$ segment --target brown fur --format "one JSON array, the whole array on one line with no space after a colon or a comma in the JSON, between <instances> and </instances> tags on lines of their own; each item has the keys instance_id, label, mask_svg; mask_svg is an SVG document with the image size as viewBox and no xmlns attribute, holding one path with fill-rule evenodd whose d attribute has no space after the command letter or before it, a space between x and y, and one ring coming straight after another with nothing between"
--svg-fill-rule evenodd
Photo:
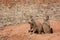
<instances>
[{"instance_id":1,"label":"brown fur","mask_svg":"<svg viewBox=\"0 0 60 40\"><path fill-rule=\"evenodd\" d=\"M37 30L38 34L41 34L43 30L43 27L41 23L37 23L31 16L31 20L30 25L31 23L30 32L31 30L34 34Z\"/></svg>"},{"instance_id":2,"label":"brown fur","mask_svg":"<svg viewBox=\"0 0 60 40\"><path fill-rule=\"evenodd\" d=\"M42 25L43 25L44 32L47 33L52 33L54 31L50 29L53 29L51 28L48 20L49 20L49 16L47 15L46 15L45 19Z\"/></svg>"},{"instance_id":3,"label":"brown fur","mask_svg":"<svg viewBox=\"0 0 60 40\"><path fill-rule=\"evenodd\" d=\"M30 26L31 26L29 32L35 33L37 30L38 34L45 33L53 33L53 29L51 28L48 20L49 20L49 16L45 16L47 17L45 18L43 24L39 23L37 23L31 16L31 22L29 22Z\"/></svg>"}]
</instances>

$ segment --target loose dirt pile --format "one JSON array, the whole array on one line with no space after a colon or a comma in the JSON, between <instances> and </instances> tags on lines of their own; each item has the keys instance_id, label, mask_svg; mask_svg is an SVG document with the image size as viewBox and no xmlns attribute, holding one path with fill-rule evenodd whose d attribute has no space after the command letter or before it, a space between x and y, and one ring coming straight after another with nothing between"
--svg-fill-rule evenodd
<instances>
[{"instance_id":1,"label":"loose dirt pile","mask_svg":"<svg viewBox=\"0 0 60 40\"><path fill-rule=\"evenodd\" d=\"M51 24L55 24L51 26L53 28L54 32L53 34L32 34L32 35L28 32L30 25L27 23L14 25L6 26L8 27L6 27L2 29L4 30L0 29L0 40L59 40L60 38L60 31L58 31L60 27L59 26L57 21L53 22L52 20L51 23ZM60 23L60 22L59 21L59 23ZM56 23L57 23L57 24L56 25ZM57 28L57 26L58 26L58 27ZM56 28L55 29L55 27L56 27Z\"/></svg>"}]
</instances>

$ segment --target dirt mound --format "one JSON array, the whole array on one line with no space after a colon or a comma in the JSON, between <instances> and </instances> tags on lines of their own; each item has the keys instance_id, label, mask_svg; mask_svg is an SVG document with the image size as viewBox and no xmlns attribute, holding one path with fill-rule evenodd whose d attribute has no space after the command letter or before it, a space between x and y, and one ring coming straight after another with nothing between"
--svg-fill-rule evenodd
<instances>
[{"instance_id":1,"label":"dirt mound","mask_svg":"<svg viewBox=\"0 0 60 40\"><path fill-rule=\"evenodd\" d=\"M58 23L60 23L60 22L57 23L57 21L54 22L52 21L51 20L52 28L53 28L53 30L55 31L53 34L32 34L32 35L30 33L28 33L28 31L30 26L28 23L24 23L24 24L11 25L11 26L7 26L7 27L3 28L3 30L0 29L0 40L4 40L7 39L7 40L59 40L60 39L60 31L58 31L59 29L60 28ZM57 28L56 26L58 26ZM7 38L6 38L7 35ZM56 23L55 23L56 22ZM56 28L55 27L56 27Z\"/></svg>"}]
</instances>

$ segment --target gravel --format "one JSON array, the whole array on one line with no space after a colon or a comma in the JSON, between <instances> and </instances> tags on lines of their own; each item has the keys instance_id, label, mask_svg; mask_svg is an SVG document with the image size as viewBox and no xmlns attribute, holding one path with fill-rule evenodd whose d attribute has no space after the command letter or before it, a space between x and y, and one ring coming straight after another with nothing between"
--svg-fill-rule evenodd
<instances>
[{"instance_id":1,"label":"gravel","mask_svg":"<svg viewBox=\"0 0 60 40\"><path fill-rule=\"evenodd\" d=\"M30 16L33 16L34 19L44 19L45 14L49 15L51 21L52 20L56 20L60 21L60 4L59 3L47 4L29 4L31 5L27 4L23 4L25 5L17 3L16 5L9 9L8 7L3 4L0 5L0 27L4 27L4 25L14 25L20 23L22 23L30 21Z\"/></svg>"}]
</instances>

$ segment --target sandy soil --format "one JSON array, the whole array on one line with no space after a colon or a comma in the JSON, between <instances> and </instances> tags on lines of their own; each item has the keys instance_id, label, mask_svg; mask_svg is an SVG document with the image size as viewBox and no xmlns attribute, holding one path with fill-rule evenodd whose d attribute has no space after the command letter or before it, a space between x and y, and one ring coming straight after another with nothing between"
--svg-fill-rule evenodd
<instances>
[{"instance_id":1,"label":"sandy soil","mask_svg":"<svg viewBox=\"0 0 60 40\"><path fill-rule=\"evenodd\" d=\"M14 25L8 26L4 28L0 29L0 40L60 40L60 26L59 28L60 22L56 21L50 21L51 25L52 29L53 27L54 33L52 34L32 34L32 35L28 32L30 25L27 23Z\"/></svg>"}]
</instances>

